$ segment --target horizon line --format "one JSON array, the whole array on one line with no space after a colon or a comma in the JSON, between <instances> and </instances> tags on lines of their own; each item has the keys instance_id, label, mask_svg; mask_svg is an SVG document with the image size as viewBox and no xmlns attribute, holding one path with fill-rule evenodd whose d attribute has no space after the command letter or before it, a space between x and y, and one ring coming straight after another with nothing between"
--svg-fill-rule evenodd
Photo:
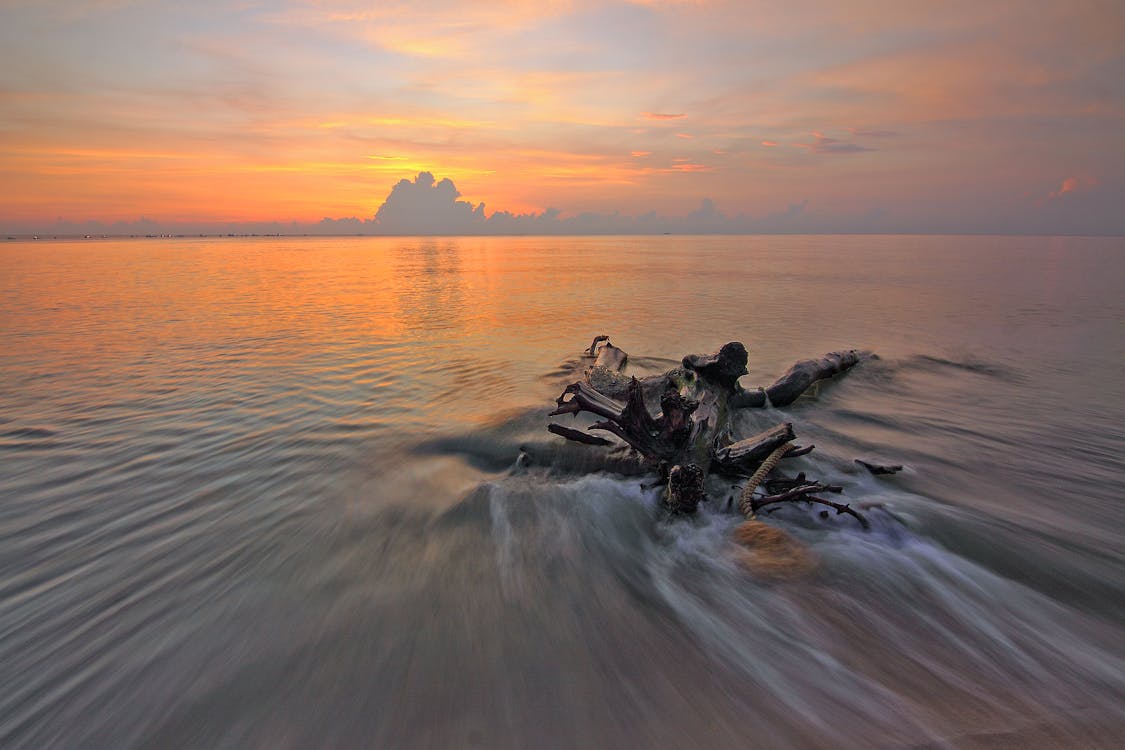
<instances>
[{"instance_id":1,"label":"horizon line","mask_svg":"<svg viewBox=\"0 0 1125 750\"><path fill-rule=\"evenodd\" d=\"M1125 233L1067 233L971 231L947 232L905 231L789 231L757 232L745 231L740 232L582 232L526 233L325 233L205 232L201 233L185 232L141 234L73 234L48 232L34 233L14 233L3 235L3 242L26 242L64 240L89 241L131 239L239 239L262 238L366 238L389 239L415 238L422 239L446 238L579 237L714 237L791 236L894 236L917 237L1010 237L1125 238Z\"/></svg>"}]
</instances>

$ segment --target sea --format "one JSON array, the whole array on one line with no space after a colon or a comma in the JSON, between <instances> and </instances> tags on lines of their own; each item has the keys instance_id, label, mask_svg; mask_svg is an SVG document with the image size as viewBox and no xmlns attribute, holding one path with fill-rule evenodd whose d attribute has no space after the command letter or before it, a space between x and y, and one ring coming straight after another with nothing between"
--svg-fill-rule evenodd
<instances>
[{"instance_id":1,"label":"sea","mask_svg":"<svg viewBox=\"0 0 1125 750\"><path fill-rule=\"evenodd\" d=\"M1125 736L1125 238L958 236L663 236L651 237L291 237L20 240L0 243L0 748L1120 748ZM816 561L814 567L779 576L754 569L732 534L744 519L717 496L693 518L668 520L651 477L613 471L595 448L570 444L545 431L556 397L590 365L580 354L601 333L630 354L627 374L658 375L687 356L741 340L751 353L745 388L770 384L794 362L845 348L867 352L858 366L786 407L743 411L734 420L740 437L788 420L811 453L779 468L843 487L836 500L864 510L871 529L821 508L789 503L759 519L784 531ZM895 475L871 475L855 459L904 466Z\"/></svg>"}]
</instances>

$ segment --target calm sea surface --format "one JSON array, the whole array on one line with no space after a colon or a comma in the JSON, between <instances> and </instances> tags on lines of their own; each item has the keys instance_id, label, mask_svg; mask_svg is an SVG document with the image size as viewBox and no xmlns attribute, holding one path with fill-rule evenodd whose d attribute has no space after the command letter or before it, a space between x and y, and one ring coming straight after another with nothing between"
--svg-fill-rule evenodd
<instances>
[{"instance_id":1,"label":"calm sea surface","mask_svg":"<svg viewBox=\"0 0 1125 750\"><path fill-rule=\"evenodd\" d=\"M1125 723L1125 240L1072 238L796 237L191 239L9 242L0 244L0 747L114 748L1121 747ZM816 451L789 468L844 486L848 502L880 504L866 533L851 520L790 507L768 517L808 545L820 562L814 573L779 582L741 568L730 531L741 519L712 506L691 522L658 523L658 495L635 478L588 472L545 431L547 407L580 370L579 351L601 332L630 353L634 373L651 374L735 339L750 347L749 386L769 383L794 361L845 347L879 355L789 408L747 413L738 426L747 434L786 419ZM879 479L856 469L855 457L905 464L902 474ZM529 471L512 471L522 445L535 460Z\"/></svg>"}]
</instances>

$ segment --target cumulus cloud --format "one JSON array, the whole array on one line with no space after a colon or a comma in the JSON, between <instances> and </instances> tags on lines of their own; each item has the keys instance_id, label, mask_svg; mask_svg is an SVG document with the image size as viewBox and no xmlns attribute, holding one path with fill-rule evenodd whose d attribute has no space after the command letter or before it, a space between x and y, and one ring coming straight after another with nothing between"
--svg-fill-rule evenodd
<instances>
[{"instance_id":1,"label":"cumulus cloud","mask_svg":"<svg viewBox=\"0 0 1125 750\"><path fill-rule=\"evenodd\" d=\"M390 234L460 234L471 233L485 221L483 202L477 205L459 199L461 195L449 177L437 182L431 172L420 172L413 181L403 179L398 182L376 213L375 220L382 232Z\"/></svg>"}]
</instances>

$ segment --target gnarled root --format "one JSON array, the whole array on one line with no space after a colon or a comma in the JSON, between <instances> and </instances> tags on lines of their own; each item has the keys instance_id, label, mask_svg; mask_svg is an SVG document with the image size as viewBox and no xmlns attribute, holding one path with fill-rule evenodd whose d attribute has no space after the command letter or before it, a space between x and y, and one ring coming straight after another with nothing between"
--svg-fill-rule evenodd
<instances>
[{"instance_id":1,"label":"gnarled root","mask_svg":"<svg viewBox=\"0 0 1125 750\"><path fill-rule=\"evenodd\" d=\"M704 482L704 472L698 465L690 463L671 467L668 476L668 484L664 499L665 508L672 513L689 515L695 513L699 503L705 499Z\"/></svg>"}]
</instances>

